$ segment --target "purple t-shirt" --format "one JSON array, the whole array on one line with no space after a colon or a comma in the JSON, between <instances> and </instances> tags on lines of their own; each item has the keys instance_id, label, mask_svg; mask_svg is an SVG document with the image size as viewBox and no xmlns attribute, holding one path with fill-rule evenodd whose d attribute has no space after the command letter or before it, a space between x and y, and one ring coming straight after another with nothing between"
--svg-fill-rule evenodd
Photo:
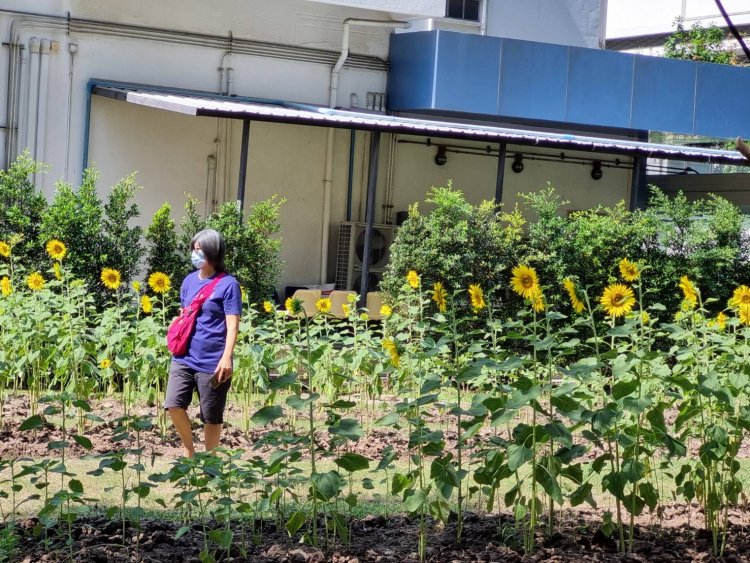
<instances>
[{"instance_id":1,"label":"purple t-shirt","mask_svg":"<svg viewBox=\"0 0 750 563\"><path fill-rule=\"evenodd\" d=\"M186 355L174 357L177 362L201 372L214 373L225 349L227 331L226 320L226 315L240 315L242 307L241 291L238 281L231 275L225 275L217 284L211 295L204 303L200 312L196 318L196 325ZM180 294L181 305L184 309L191 303L202 288L210 283L218 274L206 279L200 279L197 270L185 277L181 287Z\"/></svg>"}]
</instances>

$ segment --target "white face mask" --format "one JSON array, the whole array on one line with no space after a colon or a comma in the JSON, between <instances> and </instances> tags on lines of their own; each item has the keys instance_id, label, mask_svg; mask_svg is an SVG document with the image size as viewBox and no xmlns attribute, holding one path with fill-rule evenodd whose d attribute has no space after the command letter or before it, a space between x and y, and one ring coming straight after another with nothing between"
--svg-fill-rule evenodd
<instances>
[{"instance_id":1,"label":"white face mask","mask_svg":"<svg viewBox=\"0 0 750 563\"><path fill-rule=\"evenodd\" d=\"M201 269L206 263L205 255L202 250L193 250L191 254L191 259L192 265L197 269Z\"/></svg>"}]
</instances>

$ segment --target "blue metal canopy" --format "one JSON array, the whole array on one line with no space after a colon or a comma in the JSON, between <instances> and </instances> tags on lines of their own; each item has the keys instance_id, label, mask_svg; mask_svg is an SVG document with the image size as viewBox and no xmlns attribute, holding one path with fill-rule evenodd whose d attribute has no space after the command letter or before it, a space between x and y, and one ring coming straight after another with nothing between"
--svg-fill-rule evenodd
<instances>
[{"instance_id":1,"label":"blue metal canopy","mask_svg":"<svg viewBox=\"0 0 750 563\"><path fill-rule=\"evenodd\" d=\"M750 68L686 61L444 31L393 34L391 41L388 94L390 111L449 114L497 119L513 122L589 130L634 131L657 131L726 138L750 137Z\"/></svg>"}]
</instances>

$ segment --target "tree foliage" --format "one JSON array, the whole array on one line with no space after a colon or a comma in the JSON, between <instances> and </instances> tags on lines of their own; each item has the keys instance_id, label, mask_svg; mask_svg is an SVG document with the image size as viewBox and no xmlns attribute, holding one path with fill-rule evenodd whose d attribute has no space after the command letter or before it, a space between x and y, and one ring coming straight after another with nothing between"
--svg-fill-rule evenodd
<instances>
[{"instance_id":1,"label":"tree foliage","mask_svg":"<svg viewBox=\"0 0 750 563\"><path fill-rule=\"evenodd\" d=\"M703 27L698 21L687 29L681 17L675 21L676 31L667 38L664 48L666 57L670 58L723 64L738 64L734 51L726 45L727 33L715 25Z\"/></svg>"}]
</instances>

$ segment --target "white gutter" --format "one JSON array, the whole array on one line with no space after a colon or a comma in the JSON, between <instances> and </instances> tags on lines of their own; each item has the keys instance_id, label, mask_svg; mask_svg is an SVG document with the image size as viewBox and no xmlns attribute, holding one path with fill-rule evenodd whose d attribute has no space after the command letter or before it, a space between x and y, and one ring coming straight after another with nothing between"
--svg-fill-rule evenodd
<instances>
[{"instance_id":1,"label":"white gutter","mask_svg":"<svg viewBox=\"0 0 750 563\"><path fill-rule=\"evenodd\" d=\"M329 236L330 232L331 200L334 146L334 128L329 128L327 136L325 166L323 182L323 213L321 247L320 283L323 284L327 282ZM341 71L349 55L350 32L351 26L370 27L405 28L409 26L408 22L377 20L358 19L346 18L343 23L341 53L331 72L329 95L329 108L336 107L339 79Z\"/></svg>"}]
</instances>

